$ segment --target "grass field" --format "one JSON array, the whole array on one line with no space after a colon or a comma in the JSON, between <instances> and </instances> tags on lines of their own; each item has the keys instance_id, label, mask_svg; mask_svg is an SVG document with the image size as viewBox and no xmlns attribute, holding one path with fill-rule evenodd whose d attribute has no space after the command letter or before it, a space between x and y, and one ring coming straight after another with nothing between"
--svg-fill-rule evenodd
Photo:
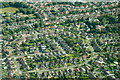
<instances>
[{"instance_id":1,"label":"grass field","mask_svg":"<svg viewBox=\"0 0 120 80\"><path fill-rule=\"evenodd\" d=\"M70 56L71 57L75 55L71 54L66 54L66 56Z\"/></svg>"},{"instance_id":2,"label":"grass field","mask_svg":"<svg viewBox=\"0 0 120 80\"><path fill-rule=\"evenodd\" d=\"M19 10L17 8L9 7L8 8L4 8L0 9L0 13L5 13L3 12L11 13L15 13L17 11L15 10Z\"/></svg>"},{"instance_id":3,"label":"grass field","mask_svg":"<svg viewBox=\"0 0 120 80\"><path fill-rule=\"evenodd\" d=\"M29 17L36 17L32 14L27 14L29 15L21 14L18 16L22 17L26 17L24 16Z\"/></svg>"}]
</instances>

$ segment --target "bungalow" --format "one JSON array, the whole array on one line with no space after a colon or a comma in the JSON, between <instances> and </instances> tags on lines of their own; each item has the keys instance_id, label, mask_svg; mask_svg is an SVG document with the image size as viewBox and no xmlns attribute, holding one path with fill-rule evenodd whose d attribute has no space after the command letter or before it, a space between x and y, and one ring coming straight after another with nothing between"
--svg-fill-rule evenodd
<instances>
[{"instance_id":1,"label":"bungalow","mask_svg":"<svg viewBox=\"0 0 120 80\"><path fill-rule=\"evenodd\" d=\"M21 43L24 41L20 40L17 42L17 45L23 44Z\"/></svg>"},{"instance_id":2,"label":"bungalow","mask_svg":"<svg viewBox=\"0 0 120 80\"><path fill-rule=\"evenodd\" d=\"M106 30L104 26L97 25L96 28L97 30L104 31Z\"/></svg>"},{"instance_id":3,"label":"bungalow","mask_svg":"<svg viewBox=\"0 0 120 80\"><path fill-rule=\"evenodd\" d=\"M75 71L80 72L80 69L79 68L75 68Z\"/></svg>"},{"instance_id":4,"label":"bungalow","mask_svg":"<svg viewBox=\"0 0 120 80\"><path fill-rule=\"evenodd\" d=\"M85 70L82 66L80 69L80 71L86 72L85 71Z\"/></svg>"},{"instance_id":5,"label":"bungalow","mask_svg":"<svg viewBox=\"0 0 120 80\"><path fill-rule=\"evenodd\" d=\"M92 73L88 73L89 77L92 79L96 78L95 77Z\"/></svg>"},{"instance_id":6,"label":"bungalow","mask_svg":"<svg viewBox=\"0 0 120 80\"><path fill-rule=\"evenodd\" d=\"M27 62L26 64L24 56L20 56L19 58L19 62L23 65L21 66L27 67Z\"/></svg>"},{"instance_id":7,"label":"bungalow","mask_svg":"<svg viewBox=\"0 0 120 80\"><path fill-rule=\"evenodd\" d=\"M51 24L51 22L46 22L45 25L47 25Z\"/></svg>"},{"instance_id":8,"label":"bungalow","mask_svg":"<svg viewBox=\"0 0 120 80\"><path fill-rule=\"evenodd\" d=\"M41 49L46 49L46 45L41 45Z\"/></svg>"},{"instance_id":9,"label":"bungalow","mask_svg":"<svg viewBox=\"0 0 120 80\"><path fill-rule=\"evenodd\" d=\"M85 59L86 59L87 55L82 55L82 58Z\"/></svg>"}]
</instances>

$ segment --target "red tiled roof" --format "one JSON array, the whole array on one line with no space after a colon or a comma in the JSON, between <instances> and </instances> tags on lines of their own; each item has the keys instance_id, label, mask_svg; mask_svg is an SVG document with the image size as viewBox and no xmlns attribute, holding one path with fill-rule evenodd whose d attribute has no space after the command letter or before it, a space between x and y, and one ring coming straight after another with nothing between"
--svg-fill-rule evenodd
<instances>
[{"instance_id":1,"label":"red tiled roof","mask_svg":"<svg viewBox=\"0 0 120 80\"><path fill-rule=\"evenodd\" d=\"M88 56L84 55L83 54L82 58L86 58Z\"/></svg>"},{"instance_id":2,"label":"red tiled roof","mask_svg":"<svg viewBox=\"0 0 120 80\"><path fill-rule=\"evenodd\" d=\"M22 40L20 40L16 43L18 44L22 44Z\"/></svg>"},{"instance_id":3,"label":"red tiled roof","mask_svg":"<svg viewBox=\"0 0 120 80\"><path fill-rule=\"evenodd\" d=\"M77 67L75 70L79 72L80 72L80 71Z\"/></svg>"}]
</instances>

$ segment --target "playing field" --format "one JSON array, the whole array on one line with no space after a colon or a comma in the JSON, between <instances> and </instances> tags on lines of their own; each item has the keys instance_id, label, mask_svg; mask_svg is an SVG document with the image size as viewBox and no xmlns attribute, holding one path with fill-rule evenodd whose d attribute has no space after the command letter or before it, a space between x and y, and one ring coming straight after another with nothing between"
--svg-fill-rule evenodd
<instances>
[{"instance_id":1,"label":"playing field","mask_svg":"<svg viewBox=\"0 0 120 80\"><path fill-rule=\"evenodd\" d=\"M15 10L19 10L17 8L9 7L8 8L4 8L0 9L0 13L8 12L6 13L13 13L17 11Z\"/></svg>"}]
</instances>

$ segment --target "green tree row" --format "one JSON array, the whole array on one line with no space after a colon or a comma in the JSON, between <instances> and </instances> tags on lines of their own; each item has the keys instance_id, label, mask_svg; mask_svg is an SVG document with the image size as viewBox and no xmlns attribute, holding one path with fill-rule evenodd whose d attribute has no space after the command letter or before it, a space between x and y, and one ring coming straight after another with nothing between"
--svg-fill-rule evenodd
<instances>
[{"instance_id":1,"label":"green tree row","mask_svg":"<svg viewBox=\"0 0 120 80\"><path fill-rule=\"evenodd\" d=\"M1 5L2 3L2 8L9 7L13 7L20 8L23 7L21 8L25 7L23 8L28 8L28 7L25 3L21 2L2 2Z\"/></svg>"}]
</instances>

